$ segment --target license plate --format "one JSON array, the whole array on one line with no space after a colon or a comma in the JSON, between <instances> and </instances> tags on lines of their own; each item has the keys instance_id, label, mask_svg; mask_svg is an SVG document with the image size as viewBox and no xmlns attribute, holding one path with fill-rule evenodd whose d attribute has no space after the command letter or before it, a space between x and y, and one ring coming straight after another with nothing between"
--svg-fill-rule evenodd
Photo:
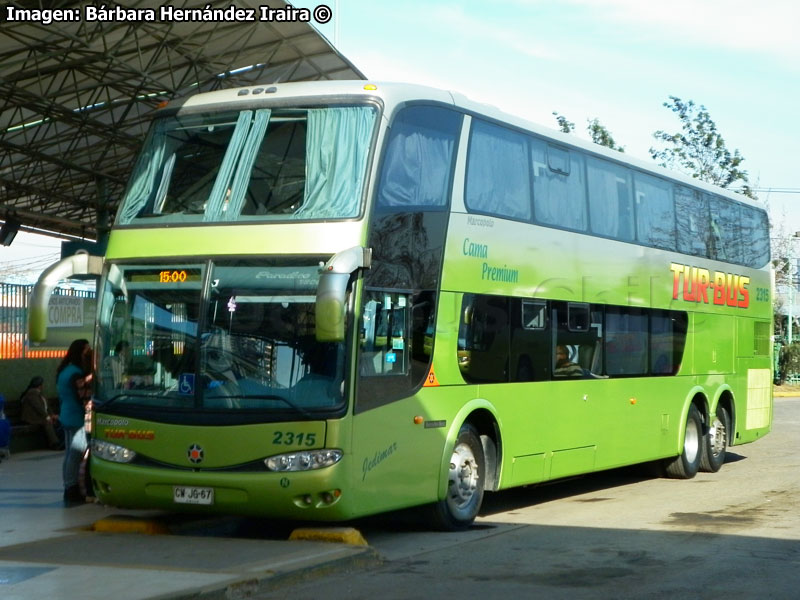
<instances>
[{"instance_id":1,"label":"license plate","mask_svg":"<svg viewBox=\"0 0 800 600\"><path fill-rule=\"evenodd\" d=\"M206 487L180 486L173 486L173 501L176 503L189 504L212 505L214 502L214 489Z\"/></svg>"}]
</instances>

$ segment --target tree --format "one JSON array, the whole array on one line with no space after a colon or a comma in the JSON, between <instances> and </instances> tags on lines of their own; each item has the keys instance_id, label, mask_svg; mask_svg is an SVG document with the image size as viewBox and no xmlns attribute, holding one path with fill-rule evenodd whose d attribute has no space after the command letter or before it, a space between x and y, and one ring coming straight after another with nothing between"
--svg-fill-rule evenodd
<instances>
[{"instance_id":1,"label":"tree","mask_svg":"<svg viewBox=\"0 0 800 600\"><path fill-rule=\"evenodd\" d=\"M602 146L624 153L624 147L620 146L617 146L610 132L606 127L601 124L597 118L590 120L587 119L588 124L587 128L591 136L593 142Z\"/></svg>"},{"instance_id":2,"label":"tree","mask_svg":"<svg viewBox=\"0 0 800 600\"><path fill-rule=\"evenodd\" d=\"M559 115L556 111L553 111L553 115L555 116L559 126L559 130L564 133L573 133L575 126L574 122L568 121L563 115Z\"/></svg>"},{"instance_id":3,"label":"tree","mask_svg":"<svg viewBox=\"0 0 800 600\"><path fill-rule=\"evenodd\" d=\"M593 142L599 145L607 147L620 152L624 152L624 148L616 145L612 135L606 127L600 123L598 119L587 119L587 130ZM572 133L575 128L575 123L570 121L564 116L553 110L553 115L555 116L559 126L559 130L564 133Z\"/></svg>"},{"instance_id":4,"label":"tree","mask_svg":"<svg viewBox=\"0 0 800 600\"><path fill-rule=\"evenodd\" d=\"M705 106L696 104L691 100L685 102L676 96L670 96L670 102L664 102L663 106L671 109L679 118L682 130L673 134L660 130L652 135L666 146L660 149L650 148L650 154L662 166L678 170L706 182L725 188L737 182L741 182L741 193L756 200L756 196L749 183L747 172L739 167L744 160L738 150L730 151Z\"/></svg>"},{"instance_id":5,"label":"tree","mask_svg":"<svg viewBox=\"0 0 800 600\"><path fill-rule=\"evenodd\" d=\"M786 292L793 286L797 284L797 256L795 244L800 236L796 233L787 233L786 228L787 218L784 212L779 218L771 218L771 253L775 282L775 293L773 298L774 330L777 339L784 339L787 333L788 321L787 315L788 311L786 304L794 297Z\"/></svg>"}]
</instances>

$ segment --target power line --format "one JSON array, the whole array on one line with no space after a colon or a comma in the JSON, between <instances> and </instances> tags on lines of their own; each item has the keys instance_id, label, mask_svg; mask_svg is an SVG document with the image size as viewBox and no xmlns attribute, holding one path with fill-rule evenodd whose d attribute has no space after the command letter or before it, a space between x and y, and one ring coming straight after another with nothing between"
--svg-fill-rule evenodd
<instances>
[{"instance_id":1,"label":"power line","mask_svg":"<svg viewBox=\"0 0 800 600\"><path fill-rule=\"evenodd\" d=\"M752 191L757 192L769 193L792 194L800 194L800 188L751 188Z\"/></svg>"}]
</instances>

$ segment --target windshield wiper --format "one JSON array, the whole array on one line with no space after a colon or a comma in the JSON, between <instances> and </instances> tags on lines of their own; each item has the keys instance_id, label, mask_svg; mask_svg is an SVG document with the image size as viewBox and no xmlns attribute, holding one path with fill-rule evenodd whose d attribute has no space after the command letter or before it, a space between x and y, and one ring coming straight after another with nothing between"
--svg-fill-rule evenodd
<instances>
[{"instance_id":1,"label":"windshield wiper","mask_svg":"<svg viewBox=\"0 0 800 600\"><path fill-rule=\"evenodd\" d=\"M163 399L164 397L162 393L131 393L131 390L125 390L111 397L101 400L93 397L93 407L106 407L111 405L121 398L130 398L134 399L141 398L152 398Z\"/></svg>"},{"instance_id":2,"label":"windshield wiper","mask_svg":"<svg viewBox=\"0 0 800 600\"><path fill-rule=\"evenodd\" d=\"M286 397L272 394L260 395L251 395L235 395L213 396L209 398L214 399L229 399L234 400L241 399L276 400L281 401L300 414L310 419L316 419L315 415ZM209 399L208 395L205 399Z\"/></svg>"}]
</instances>

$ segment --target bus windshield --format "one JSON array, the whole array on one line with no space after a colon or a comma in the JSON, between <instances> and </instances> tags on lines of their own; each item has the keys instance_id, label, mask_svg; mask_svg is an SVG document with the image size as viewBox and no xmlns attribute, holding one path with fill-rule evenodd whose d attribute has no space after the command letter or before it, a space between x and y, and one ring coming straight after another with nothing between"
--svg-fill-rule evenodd
<instances>
[{"instance_id":1,"label":"bus windshield","mask_svg":"<svg viewBox=\"0 0 800 600\"><path fill-rule=\"evenodd\" d=\"M353 218L359 215L370 145L377 111L371 105L329 108L232 110L180 113L155 120L133 172L118 217L118 225L151 225L159 223L237 222Z\"/></svg>"},{"instance_id":2,"label":"bus windshield","mask_svg":"<svg viewBox=\"0 0 800 600\"><path fill-rule=\"evenodd\" d=\"M316 341L314 307L319 268L308 263L276 266L264 260L238 260L234 261L151 265L111 265L103 285L99 322L97 404L107 412L136 415L137 411L159 409L179 420L188 414L231 413L263 417L266 412L281 418L300 420L342 407L345 356L343 343L321 343Z\"/></svg>"}]
</instances>

